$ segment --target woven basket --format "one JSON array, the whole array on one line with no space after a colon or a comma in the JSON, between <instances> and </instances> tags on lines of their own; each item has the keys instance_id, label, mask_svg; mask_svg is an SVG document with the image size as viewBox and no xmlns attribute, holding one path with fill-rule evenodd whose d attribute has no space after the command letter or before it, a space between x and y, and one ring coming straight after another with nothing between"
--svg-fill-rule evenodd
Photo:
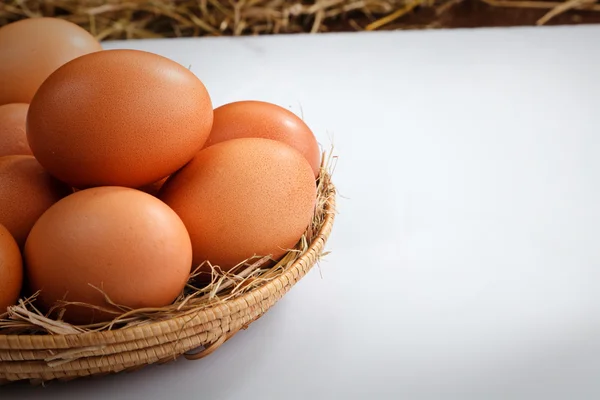
<instances>
[{"instance_id":1,"label":"woven basket","mask_svg":"<svg viewBox=\"0 0 600 400\"><path fill-rule=\"evenodd\" d=\"M323 252L324 246L333 226L335 205L335 188L330 184L331 193L325 206L326 214L322 225L306 251L278 277L241 296L191 314L182 315L168 320L137 326L105 331L63 335L0 335L0 384L21 380L28 380L34 384L56 379L69 380L80 377L136 370L149 364L171 361L182 355L189 359L195 360L210 354L241 329L247 328L249 324L259 318L311 269ZM189 353L199 347L201 352Z\"/></svg>"}]
</instances>

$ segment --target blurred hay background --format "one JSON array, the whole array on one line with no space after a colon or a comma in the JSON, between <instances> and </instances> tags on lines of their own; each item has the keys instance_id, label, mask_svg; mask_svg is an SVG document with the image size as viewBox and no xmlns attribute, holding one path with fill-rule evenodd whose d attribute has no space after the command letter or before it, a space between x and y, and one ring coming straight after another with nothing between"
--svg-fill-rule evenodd
<instances>
[{"instance_id":1,"label":"blurred hay background","mask_svg":"<svg viewBox=\"0 0 600 400\"><path fill-rule=\"evenodd\" d=\"M542 0L239 0L130 0L121 1L109 0L0 0L0 26L24 18L40 16L51 16L63 18L79 24L101 40L140 38L269 34L286 33L410 29L559 24L600 23L600 6L593 0L546 1Z\"/></svg>"}]
</instances>

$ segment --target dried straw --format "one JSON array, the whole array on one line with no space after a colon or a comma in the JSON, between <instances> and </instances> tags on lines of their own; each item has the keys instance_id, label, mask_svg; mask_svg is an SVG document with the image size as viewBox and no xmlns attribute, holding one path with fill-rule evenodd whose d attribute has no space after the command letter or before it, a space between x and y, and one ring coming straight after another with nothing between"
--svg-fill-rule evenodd
<instances>
[{"instance_id":1,"label":"dried straw","mask_svg":"<svg viewBox=\"0 0 600 400\"><path fill-rule=\"evenodd\" d=\"M5 0L0 3L0 26L24 18L47 16L63 18L82 26L100 40L144 38L267 34L309 32L313 33L334 31L394 29L438 27L442 14L466 0L236 0L50 0ZM494 7L511 7L515 8L548 9L548 13L537 21L539 25L545 24L555 17L572 9L598 11L600 7L592 0L543 1L535 0L470 0L476 2L480 1ZM427 17L416 25L397 23L401 19L418 10L432 10Z\"/></svg>"},{"instance_id":2,"label":"dried straw","mask_svg":"<svg viewBox=\"0 0 600 400\"><path fill-rule=\"evenodd\" d=\"M104 331L147 324L184 315L192 315L210 307L232 300L261 286L277 278L293 264L308 248L313 239L322 226L327 212L326 205L330 197L335 194L330 182L337 158L324 153L320 176L317 183L317 199L314 218L295 248L289 250L287 254L274 265L270 256L254 256L242 262L228 272L223 272L219 267L208 264L212 269L210 283L202 287L195 287L196 279L205 263L197 267L189 277L188 283L174 303L165 307L155 308L132 309L115 303L99 288L93 287L104 295L107 303L113 307L112 309L100 307L88 304L62 301L53 309L44 314L35 305L36 293L25 299L21 299L18 304L9 308L8 312L0 316L0 335L37 334L61 334L59 335ZM74 325L61 320L66 305L74 305L102 310L115 316L112 321L85 325Z\"/></svg>"}]
</instances>

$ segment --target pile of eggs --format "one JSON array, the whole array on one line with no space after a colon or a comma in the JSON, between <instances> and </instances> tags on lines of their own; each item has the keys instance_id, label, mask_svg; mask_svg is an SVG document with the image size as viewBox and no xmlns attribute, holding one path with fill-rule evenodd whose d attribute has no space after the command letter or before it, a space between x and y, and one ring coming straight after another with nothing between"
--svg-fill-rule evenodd
<instances>
[{"instance_id":1,"label":"pile of eggs","mask_svg":"<svg viewBox=\"0 0 600 400\"><path fill-rule=\"evenodd\" d=\"M320 168L320 149L312 132L298 116L276 105L257 101L238 101L214 109L208 91L194 73L174 61L152 53L132 50L103 50L98 42L84 29L60 19L40 18L19 21L0 28L0 271L0 315L21 297L39 292L34 306L50 314L60 304L69 303L61 319L80 324L112 320L114 308L105 300L130 308L161 307L172 303L183 290L192 271L202 264L209 277L211 264L227 271L251 257L268 255L277 260L297 244L312 220L316 198L316 181Z\"/></svg>"}]
</instances>

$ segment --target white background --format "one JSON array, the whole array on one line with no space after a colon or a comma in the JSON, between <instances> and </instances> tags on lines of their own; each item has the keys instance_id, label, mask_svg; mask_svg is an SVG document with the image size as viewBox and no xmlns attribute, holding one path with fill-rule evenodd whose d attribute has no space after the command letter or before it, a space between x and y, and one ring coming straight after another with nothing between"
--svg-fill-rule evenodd
<instances>
[{"instance_id":1,"label":"white background","mask_svg":"<svg viewBox=\"0 0 600 400\"><path fill-rule=\"evenodd\" d=\"M82 398L91 399L412 399L429 398L452 399L600 399L600 157L600 45L600 27L436 31L251 38L195 39L107 43L105 48L137 48L162 54L190 67L207 85L216 106L243 98L272 101L302 114L325 148L333 142L339 159L334 178L340 192L338 219L328 246L333 252L265 316L206 359L194 362L183 360L133 373L34 388L19 384L0 388L0 397L20 399Z\"/></svg>"}]
</instances>

